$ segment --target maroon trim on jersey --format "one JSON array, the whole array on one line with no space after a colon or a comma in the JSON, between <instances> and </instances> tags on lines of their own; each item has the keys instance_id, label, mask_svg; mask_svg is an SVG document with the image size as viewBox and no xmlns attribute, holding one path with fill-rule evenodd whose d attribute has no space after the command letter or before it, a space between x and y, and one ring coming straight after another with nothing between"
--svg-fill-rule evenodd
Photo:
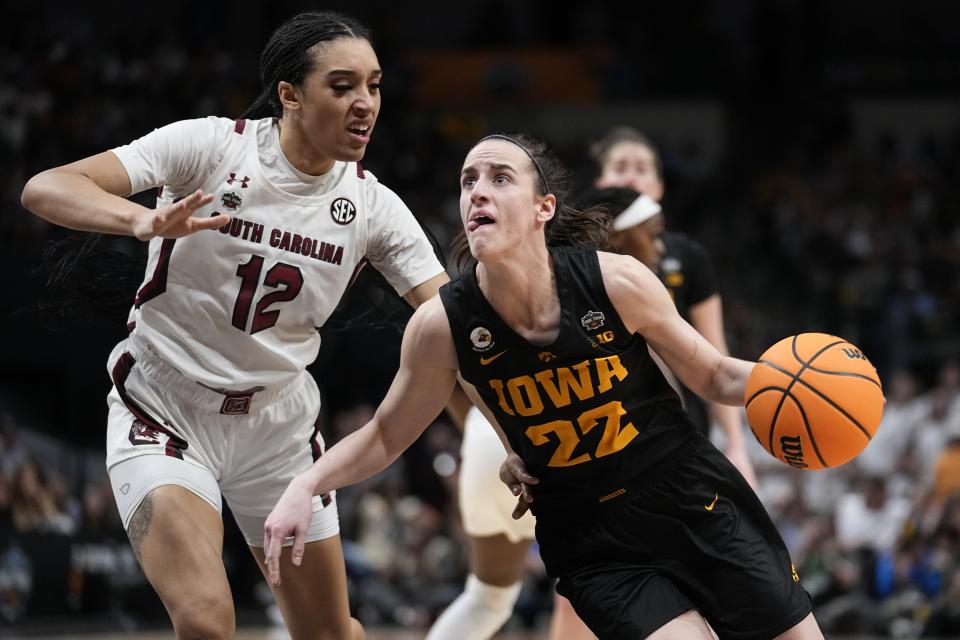
<instances>
[{"instance_id":1,"label":"maroon trim on jersey","mask_svg":"<svg viewBox=\"0 0 960 640\"><path fill-rule=\"evenodd\" d=\"M234 132L238 134L243 134L246 124L246 119L236 119L235 122Z\"/></svg>"},{"instance_id":2,"label":"maroon trim on jersey","mask_svg":"<svg viewBox=\"0 0 960 640\"><path fill-rule=\"evenodd\" d=\"M159 198L161 197L164 189L164 185L162 185L156 188L157 190L156 197Z\"/></svg>"},{"instance_id":3,"label":"maroon trim on jersey","mask_svg":"<svg viewBox=\"0 0 960 640\"><path fill-rule=\"evenodd\" d=\"M309 442L313 461L316 462L323 454L322 448L318 439L320 428L320 423L321 419L319 415L314 425L314 429ZM330 493L324 493L321 497L323 506L326 507L333 501Z\"/></svg>"},{"instance_id":4,"label":"maroon trim on jersey","mask_svg":"<svg viewBox=\"0 0 960 640\"><path fill-rule=\"evenodd\" d=\"M360 273L363 269L370 262L364 257L357 265L354 270L349 280L348 289L353 286Z\"/></svg>"},{"instance_id":5,"label":"maroon trim on jersey","mask_svg":"<svg viewBox=\"0 0 960 640\"><path fill-rule=\"evenodd\" d=\"M188 443L161 424L151 416L136 402L130 397L125 388L125 383L135 363L133 356L128 352L124 352L120 357L113 368L111 377L121 399L127 408L136 418L131 428L129 437L132 444L160 444L155 438L155 433L164 433L168 438L164 451L167 456L183 459L182 451L188 449ZM143 439L152 437L154 439Z\"/></svg>"},{"instance_id":6,"label":"maroon trim on jersey","mask_svg":"<svg viewBox=\"0 0 960 640\"><path fill-rule=\"evenodd\" d=\"M365 179L365 175L363 167L361 163L359 162L358 161L356 165L357 169L357 177L361 179Z\"/></svg>"},{"instance_id":7,"label":"maroon trim on jersey","mask_svg":"<svg viewBox=\"0 0 960 640\"><path fill-rule=\"evenodd\" d=\"M127 323L126 328L128 332L132 332L136 326L136 321L132 321Z\"/></svg>"},{"instance_id":8,"label":"maroon trim on jersey","mask_svg":"<svg viewBox=\"0 0 960 640\"><path fill-rule=\"evenodd\" d=\"M146 302L164 293L166 288L170 258L176 239L164 239L161 246L157 263L150 281L143 285L135 297L135 307L138 308Z\"/></svg>"}]
</instances>

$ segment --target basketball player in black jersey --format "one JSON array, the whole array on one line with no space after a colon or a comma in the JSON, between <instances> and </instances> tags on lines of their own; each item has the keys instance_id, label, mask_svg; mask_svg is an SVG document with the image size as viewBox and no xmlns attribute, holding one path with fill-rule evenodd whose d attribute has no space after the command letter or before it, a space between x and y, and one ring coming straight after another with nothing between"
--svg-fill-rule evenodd
<instances>
[{"instance_id":1,"label":"basketball player in black jersey","mask_svg":"<svg viewBox=\"0 0 960 640\"><path fill-rule=\"evenodd\" d=\"M617 252L631 255L659 274L683 317L723 354L728 354L723 323L722 301L707 253L696 241L682 233L666 230L664 214L640 207L607 201L610 211L619 215L615 223L613 242ZM650 138L632 127L620 126L611 129L591 145L590 154L598 171L593 185L599 189L626 187L646 196L658 206L666 192L660 153ZM757 486L756 474L747 453L747 441L741 412L732 407L710 402L709 411L704 401L686 387L681 387L685 407L700 432L708 436L711 418L720 426L724 434L724 453L751 484Z\"/></svg>"},{"instance_id":2,"label":"basketball player in black jersey","mask_svg":"<svg viewBox=\"0 0 960 640\"><path fill-rule=\"evenodd\" d=\"M310 469L293 480L267 520L265 530L269 580L279 582L281 544L292 535L296 559L311 515L311 496L359 481L387 467L440 414L460 374L475 402L497 427L508 454L503 475L512 485L523 485L522 507L530 503L537 517L537 537L544 563L583 620L602 639L712 639L711 626L721 638L751 640L823 638L783 543L755 494L723 455L698 434L646 347L650 345L687 386L709 399L738 406L753 363L723 356L681 318L658 277L632 257L569 246L578 224L594 247L602 236L586 232L593 218L581 215L571 227L554 163L542 147L523 137L489 136L470 149L461 172L461 214L471 254L478 264L417 310L404 333L400 370L372 420L329 450Z\"/></svg>"}]
</instances>

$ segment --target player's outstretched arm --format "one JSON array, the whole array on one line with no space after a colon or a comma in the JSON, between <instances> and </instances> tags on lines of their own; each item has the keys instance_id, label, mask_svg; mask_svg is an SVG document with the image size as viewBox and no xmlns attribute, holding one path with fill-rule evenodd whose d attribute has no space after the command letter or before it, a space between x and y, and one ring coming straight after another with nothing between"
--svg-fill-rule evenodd
<instances>
[{"instance_id":1,"label":"player's outstretched arm","mask_svg":"<svg viewBox=\"0 0 960 640\"><path fill-rule=\"evenodd\" d=\"M448 322L439 297L434 297L416 311L405 329L401 350L400 367L386 396L373 417L368 423L332 447L306 471L294 478L265 522L265 558L270 584L279 584L279 559L282 546L287 537L293 536L292 561L299 566L303 553L304 539L312 514L312 497L361 481L383 470L407 448L442 411L454 387L458 363Z\"/></svg>"},{"instance_id":2,"label":"player's outstretched arm","mask_svg":"<svg viewBox=\"0 0 960 640\"><path fill-rule=\"evenodd\" d=\"M25 208L50 222L71 229L119 235L131 235L145 241L157 236L168 238L179 238L201 230L219 228L229 222L229 216L223 215L210 218L192 218L193 212L213 201L213 195L205 195L200 189L176 203L154 209L150 209L125 199L132 189L130 179L123 165L114 153L107 151L64 166L53 168L36 175L28 181L22 192L21 201Z\"/></svg>"},{"instance_id":3,"label":"player's outstretched arm","mask_svg":"<svg viewBox=\"0 0 960 640\"><path fill-rule=\"evenodd\" d=\"M674 304L664 286L652 272L632 257L600 252L600 264L609 297L629 330L641 334L667 365L685 385L706 399L729 405L743 405L743 396L747 378L755 363L745 361L723 355L679 315Z\"/></svg>"}]
</instances>

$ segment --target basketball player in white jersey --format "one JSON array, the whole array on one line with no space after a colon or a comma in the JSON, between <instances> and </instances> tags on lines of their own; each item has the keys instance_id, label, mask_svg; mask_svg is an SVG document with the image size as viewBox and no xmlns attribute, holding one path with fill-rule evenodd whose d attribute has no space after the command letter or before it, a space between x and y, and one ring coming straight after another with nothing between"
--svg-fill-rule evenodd
<instances>
[{"instance_id":1,"label":"basketball player in white jersey","mask_svg":"<svg viewBox=\"0 0 960 640\"><path fill-rule=\"evenodd\" d=\"M307 470L325 449L316 425L320 404L318 387L305 369L319 353L319 333L364 259L370 262L408 302L416 306L433 296L447 278L420 226L402 201L360 165L380 109L380 66L365 28L340 14L311 12L292 17L273 34L261 56L262 95L242 120L210 118L173 123L125 146L38 174L24 187L23 206L50 221L72 229L131 235L150 242L147 271L129 318L130 336L111 353L108 366L114 385L109 397L107 464L119 510L139 562L167 609L179 638L230 638L235 634L234 608L221 557L223 532L221 499L226 499L250 548L263 569L263 522L293 477ZM274 592L292 638L362 639L360 623L350 618L335 498L332 493L315 499L305 552L284 551L284 581ZM122 197L154 187L162 190L155 210L146 209Z\"/></svg>"}]
</instances>

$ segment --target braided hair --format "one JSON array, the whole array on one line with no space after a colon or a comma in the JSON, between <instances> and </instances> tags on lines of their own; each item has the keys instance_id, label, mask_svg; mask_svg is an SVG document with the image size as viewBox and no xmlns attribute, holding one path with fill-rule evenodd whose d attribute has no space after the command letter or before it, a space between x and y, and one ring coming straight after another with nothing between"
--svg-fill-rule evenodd
<instances>
[{"instance_id":1,"label":"braided hair","mask_svg":"<svg viewBox=\"0 0 960 640\"><path fill-rule=\"evenodd\" d=\"M278 82L284 81L299 86L314 68L315 58L311 51L318 44L346 37L364 39L371 42L370 31L354 19L332 11L311 11L295 15L275 30L261 53L259 68L261 91L253 103L243 114L243 118L256 119L268 117L278 118L282 116L282 108L277 91Z\"/></svg>"}]
</instances>

